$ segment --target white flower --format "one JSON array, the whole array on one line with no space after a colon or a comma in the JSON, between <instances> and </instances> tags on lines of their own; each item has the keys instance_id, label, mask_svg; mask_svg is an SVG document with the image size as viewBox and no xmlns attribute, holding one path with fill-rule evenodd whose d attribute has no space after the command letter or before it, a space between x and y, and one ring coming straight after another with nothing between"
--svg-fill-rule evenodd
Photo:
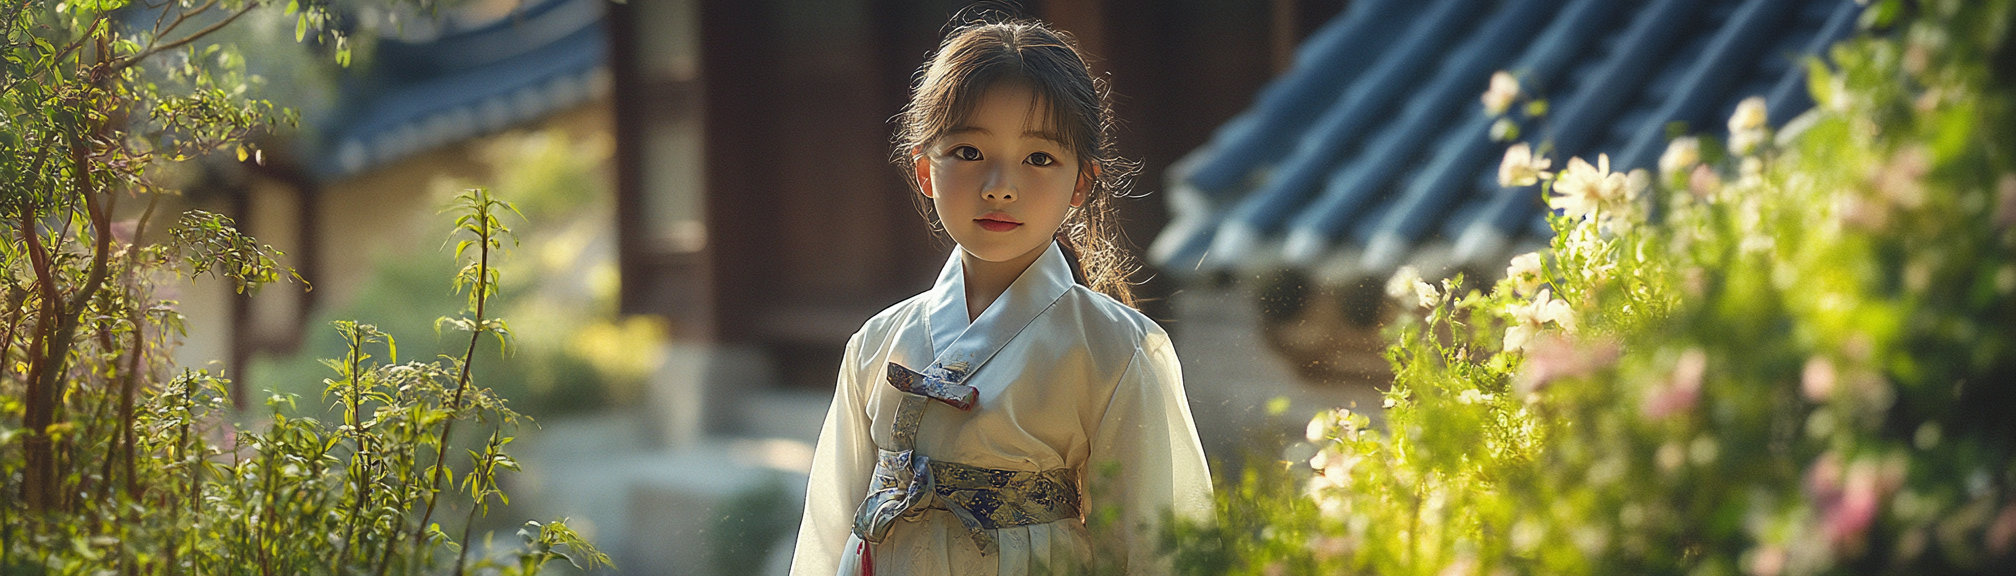
<instances>
[{"instance_id":1,"label":"white flower","mask_svg":"<svg viewBox=\"0 0 2016 576\"><path fill-rule=\"evenodd\" d=\"M1651 174L1646 169L1632 169L1626 176L1623 199L1627 201L1635 201L1641 192L1649 188L1652 182Z\"/></svg>"},{"instance_id":2,"label":"white flower","mask_svg":"<svg viewBox=\"0 0 2016 576\"><path fill-rule=\"evenodd\" d=\"M1403 299L1410 295L1414 296L1421 307L1431 307L1440 301L1442 294L1436 287L1425 282L1419 274L1418 269L1410 265L1402 267L1395 272L1386 285L1386 292L1390 298Z\"/></svg>"},{"instance_id":3,"label":"white flower","mask_svg":"<svg viewBox=\"0 0 2016 576\"><path fill-rule=\"evenodd\" d=\"M1355 453L1347 454L1338 446L1333 445L1318 451L1309 461L1310 466L1316 473L1310 480L1306 488L1308 495L1320 497L1324 491L1335 488L1342 488L1349 484L1349 473L1363 457Z\"/></svg>"},{"instance_id":4,"label":"white flower","mask_svg":"<svg viewBox=\"0 0 2016 576\"><path fill-rule=\"evenodd\" d=\"M1533 301L1508 305L1506 311L1511 317L1511 324L1507 329L1504 341L1504 350L1522 350L1550 321L1565 330L1571 331L1576 327L1571 308L1564 300L1551 298L1550 290L1543 287Z\"/></svg>"},{"instance_id":5,"label":"white flower","mask_svg":"<svg viewBox=\"0 0 2016 576\"><path fill-rule=\"evenodd\" d=\"M1764 98L1757 96L1753 96L1742 101L1728 122L1729 133L1729 148L1739 154L1749 154L1766 139L1765 124L1767 120L1767 113Z\"/></svg>"},{"instance_id":6,"label":"white flower","mask_svg":"<svg viewBox=\"0 0 2016 576\"><path fill-rule=\"evenodd\" d=\"M1613 232L1620 232L1630 227L1633 222L1632 216L1634 212L1629 209L1643 191L1649 188L1652 180L1649 171L1642 169L1634 169L1625 175L1623 188L1619 197L1607 198L1600 211L1600 224L1603 229Z\"/></svg>"},{"instance_id":7,"label":"white flower","mask_svg":"<svg viewBox=\"0 0 2016 576\"><path fill-rule=\"evenodd\" d=\"M1629 183L1626 175L1610 172L1607 154L1601 154L1597 165L1593 166L1578 157L1570 159L1566 169L1558 174L1554 186L1555 195L1548 197L1549 208L1562 210L1569 217L1583 217L1615 203L1627 194Z\"/></svg>"},{"instance_id":8,"label":"white flower","mask_svg":"<svg viewBox=\"0 0 2016 576\"><path fill-rule=\"evenodd\" d=\"M1443 294L1441 290L1434 286L1423 281L1418 280L1414 282L1413 290L1420 308L1431 308L1440 302Z\"/></svg>"},{"instance_id":9,"label":"white flower","mask_svg":"<svg viewBox=\"0 0 2016 576\"><path fill-rule=\"evenodd\" d=\"M1696 136L1683 136L1673 140L1662 154L1658 162L1659 171L1662 176L1669 178L1673 175L1692 168L1701 161L1700 155L1699 140Z\"/></svg>"},{"instance_id":10,"label":"white flower","mask_svg":"<svg viewBox=\"0 0 2016 576\"><path fill-rule=\"evenodd\" d=\"M1728 130L1732 133L1763 128L1767 120L1767 109L1765 99L1760 96L1752 96L1741 101L1728 122Z\"/></svg>"},{"instance_id":11,"label":"white flower","mask_svg":"<svg viewBox=\"0 0 2016 576\"><path fill-rule=\"evenodd\" d=\"M1347 408L1322 411L1313 416L1305 429L1305 438L1311 442L1319 442L1333 436L1341 439L1351 437L1357 430L1357 424L1354 420L1351 410Z\"/></svg>"},{"instance_id":12,"label":"white flower","mask_svg":"<svg viewBox=\"0 0 2016 576\"><path fill-rule=\"evenodd\" d=\"M1417 268L1411 265L1400 267L1386 284L1386 293L1390 298L1401 299L1413 293L1414 286L1422 281Z\"/></svg>"},{"instance_id":13,"label":"white flower","mask_svg":"<svg viewBox=\"0 0 2016 576\"><path fill-rule=\"evenodd\" d=\"M1762 160L1754 156L1745 156L1738 162L1737 179L1733 184L1736 188L1753 189L1763 186L1764 164ZM1743 209L1754 214L1756 208L1752 206ZM1754 204L1754 199L1749 203Z\"/></svg>"},{"instance_id":14,"label":"white flower","mask_svg":"<svg viewBox=\"0 0 2016 576\"><path fill-rule=\"evenodd\" d=\"M1517 79L1509 73L1504 71L1498 71L1492 75L1487 91L1483 93L1481 99L1488 114L1495 116L1503 114L1520 94L1521 88Z\"/></svg>"},{"instance_id":15,"label":"white flower","mask_svg":"<svg viewBox=\"0 0 2016 576\"><path fill-rule=\"evenodd\" d=\"M1738 154L1747 155L1753 152L1764 140L1764 132L1760 130L1747 130L1730 133L1729 146L1730 150Z\"/></svg>"},{"instance_id":16,"label":"white flower","mask_svg":"<svg viewBox=\"0 0 2016 576\"><path fill-rule=\"evenodd\" d=\"M1533 185L1541 179L1552 176L1545 171L1551 167L1551 159L1543 157L1535 158L1528 143L1519 143L1508 148L1501 164L1498 175L1498 181L1501 187L1516 187Z\"/></svg>"},{"instance_id":17,"label":"white flower","mask_svg":"<svg viewBox=\"0 0 2016 576\"><path fill-rule=\"evenodd\" d=\"M1543 282L1544 271L1540 255L1536 251L1513 257L1506 271L1506 277L1514 281L1515 293L1522 295L1533 294Z\"/></svg>"},{"instance_id":18,"label":"white flower","mask_svg":"<svg viewBox=\"0 0 2016 576\"><path fill-rule=\"evenodd\" d=\"M1471 405L1487 403L1495 399L1494 395L1483 393L1475 389L1464 389L1458 396L1458 401L1460 404Z\"/></svg>"}]
</instances>

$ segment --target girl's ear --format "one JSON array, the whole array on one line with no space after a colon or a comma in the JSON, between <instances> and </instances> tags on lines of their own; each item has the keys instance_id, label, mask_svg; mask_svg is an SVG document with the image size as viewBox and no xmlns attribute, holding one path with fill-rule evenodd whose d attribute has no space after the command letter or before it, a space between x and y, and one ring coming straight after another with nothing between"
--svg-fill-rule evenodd
<instances>
[{"instance_id":1,"label":"girl's ear","mask_svg":"<svg viewBox=\"0 0 2016 576\"><path fill-rule=\"evenodd\" d=\"M918 191L925 197L930 198L935 197L930 176L929 163L924 156L921 147L913 147L911 151L911 158L915 172L915 180L918 186Z\"/></svg>"},{"instance_id":2,"label":"girl's ear","mask_svg":"<svg viewBox=\"0 0 2016 576\"><path fill-rule=\"evenodd\" d=\"M1083 205L1099 175L1100 167L1095 164L1086 171L1081 171L1071 197L1070 206L1079 207Z\"/></svg>"}]
</instances>

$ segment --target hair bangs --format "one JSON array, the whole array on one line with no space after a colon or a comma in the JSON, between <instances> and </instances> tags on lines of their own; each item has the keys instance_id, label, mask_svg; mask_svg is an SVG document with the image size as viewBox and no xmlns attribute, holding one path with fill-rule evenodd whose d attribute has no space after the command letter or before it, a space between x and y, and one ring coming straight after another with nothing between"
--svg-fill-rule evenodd
<instances>
[{"instance_id":1,"label":"hair bangs","mask_svg":"<svg viewBox=\"0 0 2016 576\"><path fill-rule=\"evenodd\" d=\"M1097 115L1096 102L1088 103L1083 95L1072 94L1070 79L1030 70L1028 58L990 58L983 64L948 76L964 76L960 78L945 77L934 83L941 90L920 99L917 128L910 146L922 146L968 124L980 102L990 90L1003 86L1020 86L1030 89L1030 117L1024 121L1036 133L1061 145L1086 165L1096 159L1098 148Z\"/></svg>"}]
</instances>

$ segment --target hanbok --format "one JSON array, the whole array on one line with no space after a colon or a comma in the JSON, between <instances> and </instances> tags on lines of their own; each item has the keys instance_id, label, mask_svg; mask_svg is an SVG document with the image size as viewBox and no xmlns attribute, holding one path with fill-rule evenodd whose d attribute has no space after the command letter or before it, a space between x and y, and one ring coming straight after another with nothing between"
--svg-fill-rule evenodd
<instances>
[{"instance_id":1,"label":"hanbok","mask_svg":"<svg viewBox=\"0 0 2016 576\"><path fill-rule=\"evenodd\" d=\"M1069 263L1054 242L1001 296L969 323L962 270L957 248L931 289L877 314L852 336L846 348L834 396L816 448L792 568L793 576L847 576L1071 574L1096 555L1102 565L1122 565L1126 574L1162 574L1169 568L1155 557L1157 530L1165 514L1200 520L1211 511L1211 481L1182 385L1180 367L1166 331L1135 310L1073 281ZM1089 535L1083 515L1116 506L1120 518L1112 534Z\"/></svg>"}]
</instances>

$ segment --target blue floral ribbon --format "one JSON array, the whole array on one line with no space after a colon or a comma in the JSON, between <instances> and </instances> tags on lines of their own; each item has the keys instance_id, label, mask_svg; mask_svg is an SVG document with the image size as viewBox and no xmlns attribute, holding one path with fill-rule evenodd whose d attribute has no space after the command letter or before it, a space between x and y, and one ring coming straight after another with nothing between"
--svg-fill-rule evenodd
<instances>
[{"instance_id":1,"label":"blue floral ribbon","mask_svg":"<svg viewBox=\"0 0 2016 576\"><path fill-rule=\"evenodd\" d=\"M965 378L963 372L955 369L949 369L935 364L924 373L919 373L891 361L887 369L887 381L898 390L940 401L963 411L971 410L977 402L977 388L957 383Z\"/></svg>"}]
</instances>

